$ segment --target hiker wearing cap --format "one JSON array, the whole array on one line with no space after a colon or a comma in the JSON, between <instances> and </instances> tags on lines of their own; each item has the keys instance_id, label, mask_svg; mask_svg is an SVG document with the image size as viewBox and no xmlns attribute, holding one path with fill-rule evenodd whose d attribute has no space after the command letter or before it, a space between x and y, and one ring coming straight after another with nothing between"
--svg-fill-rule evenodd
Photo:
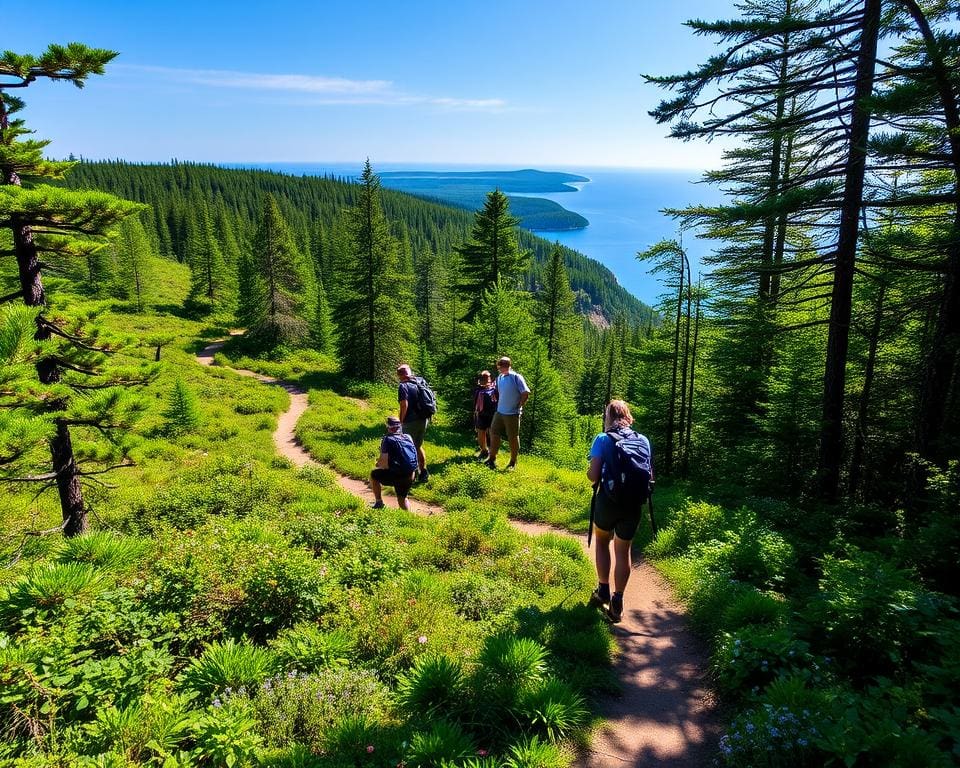
<instances>
[{"instance_id":1,"label":"hiker wearing cap","mask_svg":"<svg viewBox=\"0 0 960 768\"><path fill-rule=\"evenodd\" d=\"M429 478L429 473L425 465L425 456L422 445L426 430L429 424L429 416L423 413L421 407L421 386L425 386L425 382L421 378L414 375L410 366L404 363L399 365L396 370L399 380L398 395L400 418L405 433L411 437L416 447L418 464L418 482L427 482Z\"/></svg>"},{"instance_id":2,"label":"hiker wearing cap","mask_svg":"<svg viewBox=\"0 0 960 768\"><path fill-rule=\"evenodd\" d=\"M515 468L519 451L519 433L522 410L531 392L523 377L512 369L510 357L501 357L497 363L499 374L496 381L497 408L491 424L491 442L489 454L486 464L492 469L496 469L496 458L503 434L508 438L511 456L507 471Z\"/></svg>"},{"instance_id":3,"label":"hiker wearing cap","mask_svg":"<svg viewBox=\"0 0 960 768\"><path fill-rule=\"evenodd\" d=\"M485 370L480 373L473 394L473 401L474 407L473 416L474 426L476 430L479 448L478 459L485 460L489 457L488 442L488 435L496 409L495 388L490 372Z\"/></svg>"},{"instance_id":4,"label":"hiker wearing cap","mask_svg":"<svg viewBox=\"0 0 960 768\"><path fill-rule=\"evenodd\" d=\"M632 430L633 417L627 404L621 400L612 400L605 409L604 431L597 435L590 449L587 476L594 485L594 494L591 509L591 523L595 539L595 562L599 585L590 597L590 604L602 608L611 621L619 623L623 610L623 596L631 571L631 552L632 542L640 523L643 504L648 499L653 479L652 452L648 439ZM610 592L611 540L614 552L614 592Z\"/></svg>"},{"instance_id":5,"label":"hiker wearing cap","mask_svg":"<svg viewBox=\"0 0 960 768\"><path fill-rule=\"evenodd\" d=\"M417 466L417 453L415 445L409 435L403 433L401 420L395 416L389 416L386 421L387 433L380 443L380 455L370 476L370 484L375 496L374 510L385 506L382 500L382 485L393 486L396 492L399 507L404 510L408 509L406 498L413 483L414 473Z\"/></svg>"}]
</instances>

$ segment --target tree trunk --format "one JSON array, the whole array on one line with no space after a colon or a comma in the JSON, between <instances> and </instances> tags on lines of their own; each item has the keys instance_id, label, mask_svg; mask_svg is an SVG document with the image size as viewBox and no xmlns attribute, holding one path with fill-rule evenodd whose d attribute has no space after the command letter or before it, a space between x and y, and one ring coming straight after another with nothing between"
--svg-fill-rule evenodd
<instances>
[{"instance_id":1,"label":"tree trunk","mask_svg":"<svg viewBox=\"0 0 960 768\"><path fill-rule=\"evenodd\" d=\"M849 480L849 496L854 497L859 489L865 448L870 399L879 343L879 337L881 329L886 289L886 283L882 281L874 310L874 319L870 334L868 356L865 368L863 389L860 400L856 429L851 461Z\"/></svg>"},{"instance_id":2,"label":"tree trunk","mask_svg":"<svg viewBox=\"0 0 960 768\"><path fill-rule=\"evenodd\" d=\"M677 372L679 361L680 325L682 313L682 304L684 281L684 260L681 252L680 259L680 271L674 342L674 348L671 381L671 389L666 430L665 473L669 475L672 471L673 459L673 441L675 418L677 379Z\"/></svg>"},{"instance_id":3,"label":"tree trunk","mask_svg":"<svg viewBox=\"0 0 960 768\"><path fill-rule=\"evenodd\" d=\"M834 501L838 497L843 450L843 419L849 334L857 243L859 231L859 215L862 202L866 161L866 145L870 130L871 108L868 101L872 94L875 74L877 45L882 5L881 0L865 0L847 153L844 195L841 207L833 282L827 353L824 378L819 471L819 496L826 501Z\"/></svg>"},{"instance_id":4,"label":"tree trunk","mask_svg":"<svg viewBox=\"0 0 960 768\"><path fill-rule=\"evenodd\" d=\"M695 383L695 371L697 355L699 328L701 316L701 285L698 277L698 289L697 293L694 326L693 343L690 356L690 369L688 402L686 420L686 429L685 448L681 472L681 477L686 478L688 473L692 426Z\"/></svg>"},{"instance_id":5,"label":"tree trunk","mask_svg":"<svg viewBox=\"0 0 960 768\"><path fill-rule=\"evenodd\" d=\"M64 535L70 537L84 533L87 528L86 509L84 503L80 478L73 451L71 438L68 426L63 419L56 419L56 433L50 443L51 453L64 524Z\"/></svg>"}]
</instances>

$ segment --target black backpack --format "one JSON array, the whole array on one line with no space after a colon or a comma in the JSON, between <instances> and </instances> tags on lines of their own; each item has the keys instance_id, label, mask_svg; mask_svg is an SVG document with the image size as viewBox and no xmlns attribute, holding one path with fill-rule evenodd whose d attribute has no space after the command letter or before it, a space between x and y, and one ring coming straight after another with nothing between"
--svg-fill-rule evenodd
<instances>
[{"instance_id":1,"label":"black backpack","mask_svg":"<svg viewBox=\"0 0 960 768\"><path fill-rule=\"evenodd\" d=\"M411 404L417 415L421 418L428 418L434 415L437 411L437 405L435 393L429 386L424 378L419 376L413 376L410 380L417 386L417 402Z\"/></svg>"},{"instance_id":2,"label":"black backpack","mask_svg":"<svg viewBox=\"0 0 960 768\"><path fill-rule=\"evenodd\" d=\"M606 431L614 444L609 456L609 461L605 461L602 472L601 486L608 498L620 505L640 507L650 497L650 484L652 472L650 443L645 436L628 429Z\"/></svg>"}]
</instances>

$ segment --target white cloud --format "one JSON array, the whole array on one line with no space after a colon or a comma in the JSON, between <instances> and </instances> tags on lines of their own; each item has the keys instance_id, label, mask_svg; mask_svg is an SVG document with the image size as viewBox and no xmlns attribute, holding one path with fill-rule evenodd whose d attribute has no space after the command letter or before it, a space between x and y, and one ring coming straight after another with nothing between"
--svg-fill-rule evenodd
<instances>
[{"instance_id":1,"label":"white cloud","mask_svg":"<svg viewBox=\"0 0 960 768\"><path fill-rule=\"evenodd\" d=\"M194 84L214 88L242 89L264 92L279 92L309 94L311 98L298 102L303 105L378 105L397 106L426 105L448 110L499 112L507 109L507 103L499 98L481 99L446 97L411 94L396 88L393 82L388 80L354 80L346 78L299 74L272 74L219 70L204 70L132 65L119 65L115 68L151 75L173 82Z\"/></svg>"}]
</instances>

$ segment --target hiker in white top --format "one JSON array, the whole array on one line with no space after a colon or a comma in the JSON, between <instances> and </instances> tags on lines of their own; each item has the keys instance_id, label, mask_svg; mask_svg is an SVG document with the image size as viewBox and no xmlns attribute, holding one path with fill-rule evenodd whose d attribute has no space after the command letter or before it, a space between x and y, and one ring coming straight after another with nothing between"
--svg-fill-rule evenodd
<instances>
[{"instance_id":1,"label":"hiker in white top","mask_svg":"<svg viewBox=\"0 0 960 768\"><path fill-rule=\"evenodd\" d=\"M522 375L512 370L510 357L501 357L497 364L499 372L496 383L497 409L491 425L491 443L486 464L491 468L496 468L496 458L503 434L509 439L511 459L506 469L510 471L515 468L519 450L519 429L522 410L531 392Z\"/></svg>"}]
</instances>

